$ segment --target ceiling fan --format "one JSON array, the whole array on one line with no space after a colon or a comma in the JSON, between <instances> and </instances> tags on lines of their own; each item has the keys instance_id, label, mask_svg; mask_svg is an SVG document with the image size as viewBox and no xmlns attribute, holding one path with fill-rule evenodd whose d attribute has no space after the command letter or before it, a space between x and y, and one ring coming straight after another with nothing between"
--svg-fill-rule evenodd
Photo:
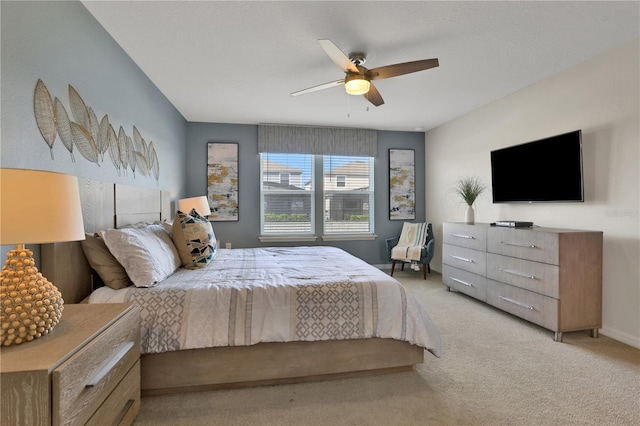
<instances>
[{"instance_id":1,"label":"ceiling fan","mask_svg":"<svg viewBox=\"0 0 640 426\"><path fill-rule=\"evenodd\" d=\"M371 81L389 78L437 67L439 63L437 58L413 61L374 68L369 70L362 65L367 61L364 52L351 52L348 57L332 42L326 38L318 41L327 54L346 74L345 78L315 86L292 93L292 97L334 87L344 85L347 93L353 95L362 95L376 107L382 105L384 101L379 92Z\"/></svg>"}]
</instances>

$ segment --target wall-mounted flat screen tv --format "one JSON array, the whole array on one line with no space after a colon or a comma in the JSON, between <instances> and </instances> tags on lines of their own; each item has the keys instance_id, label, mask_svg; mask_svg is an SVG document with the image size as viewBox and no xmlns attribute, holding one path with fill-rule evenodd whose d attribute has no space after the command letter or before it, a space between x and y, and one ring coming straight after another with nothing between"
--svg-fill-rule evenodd
<instances>
[{"instance_id":1,"label":"wall-mounted flat screen tv","mask_svg":"<svg viewBox=\"0 0 640 426\"><path fill-rule=\"evenodd\" d=\"M531 142L495 150L491 152L492 195L494 203L572 202L584 202L581 129L563 134Z\"/></svg>"}]
</instances>

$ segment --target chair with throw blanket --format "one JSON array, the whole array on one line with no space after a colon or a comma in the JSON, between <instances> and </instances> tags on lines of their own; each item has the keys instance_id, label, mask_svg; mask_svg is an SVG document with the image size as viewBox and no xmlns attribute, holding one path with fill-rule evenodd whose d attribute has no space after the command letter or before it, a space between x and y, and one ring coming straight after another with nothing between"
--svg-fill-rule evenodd
<instances>
[{"instance_id":1,"label":"chair with throw blanket","mask_svg":"<svg viewBox=\"0 0 640 426\"><path fill-rule=\"evenodd\" d=\"M391 276L393 276L397 260L402 262L402 270L404 270L404 263L410 263L413 270L420 270L420 265L422 265L424 279L426 280L427 270L430 274L430 262L434 256L435 244L431 223L414 223L404 222L400 237L387 239L386 244L389 259L392 263Z\"/></svg>"}]
</instances>

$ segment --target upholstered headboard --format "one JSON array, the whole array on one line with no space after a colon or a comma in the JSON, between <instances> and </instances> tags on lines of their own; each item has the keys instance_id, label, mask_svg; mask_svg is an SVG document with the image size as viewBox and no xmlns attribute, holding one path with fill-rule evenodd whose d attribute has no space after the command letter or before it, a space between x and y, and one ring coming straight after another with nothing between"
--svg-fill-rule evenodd
<instances>
[{"instance_id":1,"label":"upholstered headboard","mask_svg":"<svg viewBox=\"0 0 640 426\"><path fill-rule=\"evenodd\" d=\"M169 192L156 189L143 188L111 183L107 183L83 179L79 179L80 194L85 232L91 234L97 231L109 228L116 228L139 222L148 222L171 219L171 201ZM41 271L61 292L65 303L79 303L91 293L93 287L91 269L84 255L80 242L67 242L63 243L44 244L41 247Z\"/></svg>"}]
</instances>

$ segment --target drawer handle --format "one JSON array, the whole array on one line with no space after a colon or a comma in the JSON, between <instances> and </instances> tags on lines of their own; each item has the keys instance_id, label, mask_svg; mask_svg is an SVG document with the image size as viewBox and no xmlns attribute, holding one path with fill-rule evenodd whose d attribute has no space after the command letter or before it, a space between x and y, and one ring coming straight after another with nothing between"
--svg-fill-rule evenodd
<instances>
[{"instance_id":1,"label":"drawer handle","mask_svg":"<svg viewBox=\"0 0 640 426\"><path fill-rule=\"evenodd\" d=\"M117 363L121 361L124 356L130 351L134 344L134 342L130 341L122 345L116 354L104 364L101 368L93 377L89 379L86 385L87 388L96 386L101 381L107 376Z\"/></svg>"},{"instance_id":2,"label":"drawer handle","mask_svg":"<svg viewBox=\"0 0 640 426\"><path fill-rule=\"evenodd\" d=\"M132 406L135 402L135 400L133 399L128 399L126 403L122 410L121 410L119 414L117 423L113 423L120 425L125 416L128 414Z\"/></svg>"},{"instance_id":3,"label":"drawer handle","mask_svg":"<svg viewBox=\"0 0 640 426\"><path fill-rule=\"evenodd\" d=\"M512 243L501 241L501 245L502 244L510 246L513 246L527 248L537 248L537 246L530 244L522 244Z\"/></svg>"},{"instance_id":4,"label":"drawer handle","mask_svg":"<svg viewBox=\"0 0 640 426\"><path fill-rule=\"evenodd\" d=\"M500 268L498 269L502 272L526 278L532 279L536 279L536 277L532 275L530 275L526 273L515 270Z\"/></svg>"},{"instance_id":5,"label":"drawer handle","mask_svg":"<svg viewBox=\"0 0 640 426\"><path fill-rule=\"evenodd\" d=\"M453 277L449 277L451 280L459 283L469 287L475 287L471 284L466 282L459 279Z\"/></svg>"},{"instance_id":6,"label":"drawer handle","mask_svg":"<svg viewBox=\"0 0 640 426\"><path fill-rule=\"evenodd\" d=\"M471 263L476 263L473 260L461 257L460 256L450 255L452 258L466 262Z\"/></svg>"},{"instance_id":7,"label":"drawer handle","mask_svg":"<svg viewBox=\"0 0 640 426\"><path fill-rule=\"evenodd\" d=\"M534 310L535 309L533 306L527 305L521 302L502 296L499 296L499 298L506 301L521 307L523 307L530 310Z\"/></svg>"},{"instance_id":8,"label":"drawer handle","mask_svg":"<svg viewBox=\"0 0 640 426\"><path fill-rule=\"evenodd\" d=\"M454 233L450 235L454 236L452 237L457 237L461 238L474 240L476 238L473 236L466 235L462 234L458 234Z\"/></svg>"}]
</instances>

